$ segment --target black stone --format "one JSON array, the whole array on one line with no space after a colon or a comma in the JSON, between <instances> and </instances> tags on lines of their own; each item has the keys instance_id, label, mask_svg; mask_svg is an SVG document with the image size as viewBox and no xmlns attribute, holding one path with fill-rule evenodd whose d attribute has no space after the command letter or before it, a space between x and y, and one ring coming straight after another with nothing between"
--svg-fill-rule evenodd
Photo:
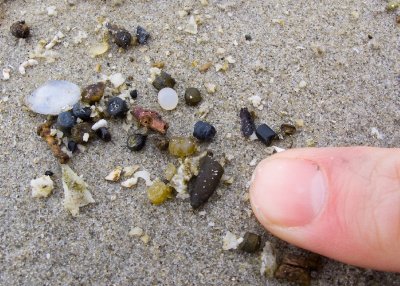
<instances>
[{"instance_id":1,"label":"black stone","mask_svg":"<svg viewBox=\"0 0 400 286\"><path fill-rule=\"evenodd\" d=\"M143 27L139 26L137 28L136 36L139 43L140 44L147 44L147 42L150 37L150 33L147 32Z\"/></svg>"},{"instance_id":2,"label":"black stone","mask_svg":"<svg viewBox=\"0 0 400 286\"><path fill-rule=\"evenodd\" d=\"M130 135L127 140L127 147L132 151L139 151L143 149L146 143L147 136L139 133L135 133L137 134Z\"/></svg>"},{"instance_id":3,"label":"black stone","mask_svg":"<svg viewBox=\"0 0 400 286\"><path fill-rule=\"evenodd\" d=\"M214 137L216 135L216 131L215 127L210 124L206 122L200 121L199 121L195 124L194 129L193 136L199 140L202 141L211 141Z\"/></svg>"},{"instance_id":4,"label":"black stone","mask_svg":"<svg viewBox=\"0 0 400 286\"><path fill-rule=\"evenodd\" d=\"M130 90L130 95L132 99L136 99L138 96L138 91L136 90L132 90L131 92Z\"/></svg>"},{"instance_id":5,"label":"black stone","mask_svg":"<svg viewBox=\"0 0 400 286\"><path fill-rule=\"evenodd\" d=\"M77 150L77 143L75 141L71 140L69 140L67 144L67 149L73 153Z\"/></svg>"},{"instance_id":6,"label":"black stone","mask_svg":"<svg viewBox=\"0 0 400 286\"><path fill-rule=\"evenodd\" d=\"M122 48L125 49L126 49L131 45L132 37L132 36L127 30L123 29L118 29L120 30L117 30L114 36L114 40L116 44L117 45Z\"/></svg>"},{"instance_id":7,"label":"black stone","mask_svg":"<svg viewBox=\"0 0 400 286\"><path fill-rule=\"evenodd\" d=\"M12 35L18 38L26 38L28 37L30 33L30 29L28 25L24 22L26 21L18 21L11 25L10 30L12 34Z\"/></svg>"},{"instance_id":8,"label":"black stone","mask_svg":"<svg viewBox=\"0 0 400 286\"><path fill-rule=\"evenodd\" d=\"M126 114L128 110L128 107L126 101L118 97L114 97L110 99L108 103L107 110L108 114L113 117L124 117Z\"/></svg>"},{"instance_id":9,"label":"black stone","mask_svg":"<svg viewBox=\"0 0 400 286\"><path fill-rule=\"evenodd\" d=\"M163 71L162 70L161 74L156 77L152 84L158 90L160 90L167 87L173 88L175 86L176 82L171 76L171 75Z\"/></svg>"},{"instance_id":10,"label":"black stone","mask_svg":"<svg viewBox=\"0 0 400 286\"><path fill-rule=\"evenodd\" d=\"M48 169L45 173L46 176L50 176L50 177L54 175L55 174L51 171L49 170Z\"/></svg>"},{"instance_id":11,"label":"black stone","mask_svg":"<svg viewBox=\"0 0 400 286\"><path fill-rule=\"evenodd\" d=\"M247 108L242 108L239 115L241 120L241 129L243 136L247 138L251 136L254 133L255 129L255 125L253 119L253 118Z\"/></svg>"},{"instance_id":12,"label":"black stone","mask_svg":"<svg viewBox=\"0 0 400 286\"><path fill-rule=\"evenodd\" d=\"M111 140L111 135L109 131L106 127L102 127L96 130L96 135L102 140L106 142L112 141Z\"/></svg>"},{"instance_id":13,"label":"black stone","mask_svg":"<svg viewBox=\"0 0 400 286\"><path fill-rule=\"evenodd\" d=\"M263 142L263 143L268 146L272 143L271 142L277 135L269 126L265 124L262 124L256 128L256 134L259 140Z\"/></svg>"},{"instance_id":14,"label":"black stone","mask_svg":"<svg viewBox=\"0 0 400 286\"><path fill-rule=\"evenodd\" d=\"M73 106L72 111L73 115L80 119L84 121L86 121L90 120L91 116L90 118L91 113L91 109L90 107L86 107L82 106L79 102Z\"/></svg>"}]
</instances>

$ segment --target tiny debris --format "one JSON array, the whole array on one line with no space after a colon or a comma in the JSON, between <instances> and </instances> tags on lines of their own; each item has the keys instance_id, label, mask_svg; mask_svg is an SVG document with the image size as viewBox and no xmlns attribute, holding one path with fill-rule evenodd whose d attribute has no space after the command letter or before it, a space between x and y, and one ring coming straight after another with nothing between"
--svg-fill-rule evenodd
<instances>
[{"instance_id":1,"label":"tiny debris","mask_svg":"<svg viewBox=\"0 0 400 286\"><path fill-rule=\"evenodd\" d=\"M197 151L197 146L195 142L192 138L186 137L179 137L175 136L177 137L172 137L169 142L169 147L168 147L170 155L176 156L182 158L189 156L193 154Z\"/></svg>"},{"instance_id":2,"label":"tiny debris","mask_svg":"<svg viewBox=\"0 0 400 286\"><path fill-rule=\"evenodd\" d=\"M100 127L100 128L96 130L96 134L102 141L106 142L110 142L111 140L111 135L109 131L106 127Z\"/></svg>"},{"instance_id":3,"label":"tiny debris","mask_svg":"<svg viewBox=\"0 0 400 286\"><path fill-rule=\"evenodd\" d=\"M171 180L174 176L176 174L177 170L174 164L170 163L169 163L164 171L164 177L167 181L171 181Z\"/></svg>"},{"instance_id":4,"label":"tiny debris","mask_svg":"<svg viewBox=\"0 0 400 286\"><path fill-rule=\"evenodd\" d=\"M168 128L168 123L162 120L161 116L156 112L155 111L147 110L141 107L137 106L136 105L131 112L134 117L138 120L140 124L153 130L156 131L160 132L161 134L165 134Z\"/></svg>"},{"instance_id":5,"label":"tiny debris","mask_svg":"<svg viewBox=\"0 0 400 286\"><path fill-rule=\"evenodd\" d=\"M256 131L256 135L260 141L262 141L265 145L269 146L271 143L271 142L277 135L269 126L265 124L261 124L261 125L257 127Z\"/></svg>"},{"instance_id":6,"label":"tiny debris","mask_svg":"<svg viewBox=\"0 0 400 286\"><path fill-rule=\"evenodd\" d=\"M208 93L210 94L214 94L216 91L217 86L215 84L211 83L205 83L204 86L205 86Z\"/></svg>"},{"instance_id":7,"label":"tiny debris","mask_svg":"<svg viewBox=\"0 0 400 286\"><path fill-rule=\"evenodd\" d=\"M30 181L30 185L32 189L32 197L35 198L41 198L48 197L51 193L54 187L54 183L50 177L49 175L45 175L35 179L34 179Z\"/></svg>"},{"instance_id":8,"label":"tiny debris","mask_svg":"<svg viewBox=\"0 0 400 286\"><path fill-rule=\"evenodd\" d=\"M126 49L130 47L132 43L132 36L129 31L125 30L127 29L120 28L112 32L113 38L116 45L124 49Z\"/></svg>"},{"instance_id":9,"label":"tiny debris","mask_svg":"<svg viewBox=\"0 0 400 286\"><path fill-rule=\"evenodd\" d=\"M261 98L259 95L255 95L248 98L248 100L252 103L253 107L257 108L258 110L262 110L264 107L262 103L262 99Z\"/></svg>"},{"instance_id":10,"label":"tiny debris","mask_svg":"<svg viewBox=\"0 0 400 286\"><path fill-rule=\"evenodd\" d=\"M128 166L123 168L123 173L121 174L125 177L131 177L139 168L139 166L137 165L131 165L133 166Z\"/></svg>"},{"instance_id":11,"label":"tiny debris","mask_svg":"<svg viewBox=\"0 0 400 286\"><path fill-rule=\"evenodd\" d=\"M52 171L48 170L46 172L45 170L45 175L48 176L52 177L54 174Z\"/></svg>"},{"instance_id":12,"label":"tiny debris","mask_svg":"<svg viewBox=\"0 0 400 286\"><path fill-rule=\"evenodd\" d=\"M212 62L208 62L204 64L199 67L198 69L201 73L205 73L206 72L212 67L213 63Z\"/></svg>"},{"instance_id":13,"label":"tiny debris","mask_svg":"<svg viewBox=\"0 0 400 286\"><path fill-rule=\"evenodd\" d=\"M108 43L105 39L104 41L95 44L90 47L88 51L89 55L94 58L98 56L100 56L106 53L109 49L110 48Z\"/></svg>"},{"instance_id":14,"label":"tiny debris","mask_svg":"<svg viewBox=\"0 0 400 286\"><path fill-rule=\"evenodd\" d=\"M282 133L285 135L293 135L296 131L296 127L294 125L290 124L283 123L285 124L282 124L280 128Z\"/></svg>"},{"instance_id":15,"label":"tiny debris","mask_svg":"<svg viewBox=\"0 0 400 286\"><path fill-rule=\"evenodd\" d=\"M92 112L91 108L87 106L88 107L83 106L82 104L78 102L79 103L74 104L72 110L73 115L77 118L81 119L82 121L86 121L90 120L91 116L91 112Z\"/></svg>"},{"instance_id":16,"label":"tiny debris","mask_svg":"<svg viewBox=\"0 0 400 286\"><path fill-rule=\"evenodd\" d=\"M25 75L26 73L26 68L28 67L32 67L36 65L38 65L38 61L34 59L30 59L26 61L25 61L20 65L18 69L20 73L20 74Z\"/></svg>"},{"instance_id":17,"label":"tiny debris","mask_svg":"<svg viewBox=\"0 0 400 286\"><path fill-rule=\"evenodd\" d=\"M300 89L304 89L307 85L307 82L303 80L299 82L298 86Z\"/></svg>"},{"instance_id":18,"label":"tiny debris","mask_svg":"<svg viewBox=\"0 0 400 286\"><path fill-rule=\"evenodd\" d=\"M60 43L61 43L61 39L62 39L66 36L61 32L59 31L54 37L45 47L46 50L50 50L51 49L56 45Z\"/></svg>"},{"instance_id":19,"label":"tiny debris","mask_svg":"<svg viewBox=\"0 0 400 286\"><path fill-rule=\"evenodd\" d=\"M253 118L247 108L242 108L239 115L241 120L241 131L243 135L245 138L249 138L253 133L254 135L255 127L255 126Z\"/></svg>"},{"instance_id":20,"label":"tiny debris","mask_svg":"<svg viewBox=\"0 0 400 286\"><path fill-rule=\"evenodd\" d=\"M252 167L253 167L257 165L257 158L255 158L248 164Z\"/></svg>"},{"instance_id":21,"label":"tiny debris","mask_svg":"<svg viewBox=\"0 0 400 286\"><path fill-rule=\"evenodd\" d=\"M105 86L104 82L98 82L98 83L90 85L84 88L81 95L82 99L82 101L87 103L89 104L93 104L99 102L102 98L104 94L105 90Z\"/></svg>"},{"instance_id":22,"label":"tiny debris","mask_svg":"<svg viewBox=\"0 0 400 286\"><path fill-rule=\"evenodd\" d=\"M129 150L137 152L143 149L146 143L147 139L147 135L142 134L138 133L134 133L136 134L129 135L127 141L127 146Z\"/></svg>"},{"instance_id":23,"label":"tiny debris","mask_svg":"<svg viewBox=\"0 0 400 286\"><path fill-rule=\"evenodd\" d=\"M123 73L115 73L117 74L113 74L108 77L108 80L112 83L115 88L119 88L121 85L125 83L126 79L122 74Z\"/></svg>"},{"instance_id":24,"label":"tiny debris","mask_svg":"<svg viewBox=\"0 0 400 286\"><path fill-rule=\"evenodd\" d=\"M150 240L150 236L146 234L145 234L140 238L143 243L148 244Z\"/></svg>"},{"instance_id":25,"label":"tiny debris","mask_svg":"<svg viewBox=\"0 0 400 286\"><path fill-rule=\"evenodd\" d=\"M303 128L304 126L304 120L302 119L296 119L295 122L295 126L298 128Z\"/></svg>"},{"instance_id":26,"label":"tiny debris","mask_svg":"<svg viewBox=\"0 0 400 286\"><path fill-rule=\"evenodd\" d=\"M248 253L253 253L259 250L259 249L261 245L261 237L258 235L254 233L250 232L246 232L243 238L243 240L239 245L238 247L239 249Z\"/></svg>"},{"instance_id":27,"label":"tiny debris","mask_svg":"<svg viewBox=\"0 0 400 286\"><path fill-rule=\"evenodd\" d=\"M51 16L57 16L57 14L58 14L55 6L50 6L46 8L47 12L48 15Z\"/></svg>"},{"instance_id":28,"label":"tiny debris","mask_svg":"<svg viewBox=\"0 0 400 286\"><path fill-rule=\"evenodd\" d=\"M371 130L371 135L375 137L375 138L379 140L383 140L384 139L384 135L380 133L378 129L376 127L372 127Z\"/></svg>"},{"instance_id":29,"label":"tiny debris","mask_svg":"<svg viewBox=\"0 0 400 286\"><path fill-rule=\"evenodd\" d=\"M306 143L307 147L315 147L317 143L313 138L310 138L306 140Z\"/></svg>"},{"instance_id":30,"label":"tiny debris","mask_svg":"<svg viewBox=\"0 0 400 286\"><path fill-rule=\"evenodd\" d=\"M146 184L146 186L150 187L153 183L150 178L150 174L149 172L144 170L145 171L139 171L135 173L133 178L128 179L121 183L121 187L122 186L126 188L130 188L136 185L138 181L139 178L141 178L145 180Z\"/></svg>"},{"instance_id":31,"label":"tiny debris","mask_svg":"<svg viewBox=\"0 0 400 286\"><path fill-rule=\"evenodd\" d=\"M277 260L275 255L275 251L272 246L272 244L268 241L266 241L265 245L261 254L261 265L260 272L261 276L266 276L270 278L272 278L278 266L277 264Z\"/></svg>"},{"instance_id":32,"label":"tiny debris","mask_svg":"<svg viewBox=\"0 0 400 286\"><path fill-rule=\"evenodd\" d=\"M237 238L236 235L235 235L229 231L228 230L223 239L223 244L222 249L224 250L228 250L237 249L239 245L243 242L243 238Z\"/></svg>"},{"instance_id":33,"label":"tiny debris","mask_svg":"<svg viewBox=\"0 0 400 286\"><path fill-rule=\"evenodd\" d=\"M65 164L69 159L68 155L62 151L58 141L55 137L51 135L51 127L53 123L52 121L46 121L46 122L40 125L37 130L37 134L44 139L49 146L54 156L58 159L61 164Z\"/></svg>"},{"instance_id":34,"label":"tiny debris","mask_svg":"<svg viewBox=\"0 0 400 286\"><path fill-rule=\"evenodd\" d=\"M28 25L24 22L26 21L20 21L13 23L10 28L10 30L13 36L14 36L17 38L26 38L28 37L30 33L30 29Z\"/></svg>"},{"instance_id":35,"label":"tiny debris","mask_svg":"<svg viewBox=\"0 0 400 286\"><path fill-rule=\"evenodd\" d=\"M80 122L82 123L78 123L72 127L71 132L71 137L73 141L80 144L84 144L88 142L89 138L93 138L95 134L91 127L91 124L87 122Z\"/></svg>"},{"instance_id":36,"label":"tiny debris","mask_svg":"<svg viewBox=\"0 0 400 286\"><path fill-rule=\"evenodd\" d=\"M92 125L92 130L96 131L97 130L101 128L107 128L108 126L108 122L104 119L100 119L100 120L96 122L96 123Z\"/></svg>"},{"instance_id":37,"label":"tiny debris","mask_svg":"<svg viewBox=\"0 0 400 286\"><path fill-rule=\"evenodd\" d=\"M153 142L157 148L161 151L164 151L168 149L169 143L169 139L164 136L157 136L153 138Z\"/></svg>"},{"instance_id":38,"label":"tiny debris","mask_svg":"<svg viewBox=\"0 0 400 286\"><path fill-rule=\"evenodd\" d=\"M396 11L400 6L400 2L398 1L392 1L388 3L386 7L386 11L391 12Z\"/></svg>"},{"instance_id":39,"label":"tiny debris","mask_svg":"<svg viewBox=\"0 0 400 286\"><path fill-rule=\"evenodd\" d=\"M9 81L10 77L11 69L9 68L4 68L2 71L3 76L3 80L7 81L8 79Z\"/></svg>"},{"instance_id":40,"label":"tiny debris","mask_svg":"<svg viewBox=\"0 0 400 286\"><path fill-rule=\"evenodd\" d=\"M57 118L57 122L56 125L58 129L64 132L69 132L71 129L76 123L77 118L75 117L71 111L66 111L60 113Z\"/></svg>"},{"instance_id":41,"label":"tiny debris","mask_svg":"<svg viewBox=\"0 0 400 286\"><path fill-rule=\"evenodd\" d=\"M196 88L194 88L190 87L192 88L187 88L185 92L185 101L187 105L191 106L195 106L199 104L201 102L202 98L200 91Z\"/></svg>"},{"instance_id":42,"label":"tiny debris","mask_svg":"<svg viewBox=\"0 0 400 286\"><path fill-rule=\"evenodd\" d=\"M195 209L206 203L211 196L217 188L224 172L224 169L219 162L212 158L212 157L208 155L200 160L200 164L199 173L194 183L193 189L189 191L190 197L190 202L191 206Z\"/></svg>"},{"instance_id":43,"label":"tiny debris","mask_svg":"<svg viewBox=\"0 0 400 286\"><path fill-rule=\"evenodd\" d=\"M140 237L144 235L144 232L142 228L138 227L136 227L132 228L129 232L129 236L136 237Z\"/></svg>"},{"instance_id":44,"label":"tiny debris","mask_svg":"<svg viewBox=\"0 0 400 286\"><path fill-rule=\"evenodd\" d=\"M196 20L193 15L191 17L190 15L189 21L185 29L185 32L189 33L194 35L198 33L198 27L196 21Z\"/></svg>"},{"instance_id":45,"label":"tiny debris","mask_svg":"<svg viewBox=\"0 0 400 286\"><path fill-rule=\"evenodd\" d=\"M168 87L161 89L158 94L158 102L163 109L169 111L170 111L176 108L178 104L179 99L178 98L177 92L173 89Z\"/></svg>"},{"instance_id":46,"label":"tiny debris","mask_svg":"<svg viewBox=\"0 0 400 286\"><path fill-rule=\"evenodd\" d=\"M120 179L122 171L123 170L121 166L117 166L114 170L109 173L105 178L105 180L109 181L116 182Z\"/></svg>"},{"instance_id":47,"label":"tiny debris","mask_svg":"<svg viewBox=\"0 0 400 286\"><path fill-rule=\"evenodd\" d=\"M62 171L62 182L64 190L64 201L63 203L65 208L70 212L72 216L77 216L79 213L79 208L95 202L92 196L88 190L88 186L81 177L76 174L68 165L63 164L61 165Z\"/></svg>"}]
</instances>

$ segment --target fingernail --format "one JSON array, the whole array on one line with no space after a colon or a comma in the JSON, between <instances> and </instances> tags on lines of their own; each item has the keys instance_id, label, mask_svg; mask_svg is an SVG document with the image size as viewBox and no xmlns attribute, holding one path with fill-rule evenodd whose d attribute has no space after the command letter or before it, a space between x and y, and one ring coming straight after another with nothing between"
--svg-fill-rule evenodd
<instances>
[{"instance_id":1,"label":"fingernail","mask_svg":"<svg viewBox=\"0 0 400 286\"><path fill-rule=\"evenodd\" d=\"M272 158L263 161L257 166L251 187L250 192L251 201L256 215L261 222L267 224L285 227L290 227L303 226L309 224L322 211L327 195L327 186L325 177L318 165L311 161L300 159Z\"/></svg>"}]
</instances>

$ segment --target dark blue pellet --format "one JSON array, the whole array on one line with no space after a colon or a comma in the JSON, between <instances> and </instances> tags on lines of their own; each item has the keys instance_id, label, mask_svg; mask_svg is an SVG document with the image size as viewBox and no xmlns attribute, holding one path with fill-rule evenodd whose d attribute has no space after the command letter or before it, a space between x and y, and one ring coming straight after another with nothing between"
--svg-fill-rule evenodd
<instances>
[{"instance_id":1,"label":"dark blue pellet","mask_svg":"<svg viewBox=\"0 0 400 286\"><path fill-rule=\"evenodd\" d=\"M102 140L106 142L112 141L111 140L111 135L107 128L106 127L102 127L97 130L96 131L97 136Z\"/></svg>"},{"instance_id":2,"label":"dark blue pellet","mask_svg":"<svg viewBox=\"0 0 400 286\"><path fill-rule=\"evenodd\" d=\"M148 38L149 40L150 35L143 27L139 26L137 28L136 36L139 43L140 44L147 44Z\"/></svg>"},{"instance_id":3,"label":"dark blue pellet","mask_svg":"<svg viewBox=\"0 0 400 286\"><path fill-rule=\"evenodd\" d=\"M85 107L80 104L81 103L76 103L73 107L72 111L73 115L80 119L84 121L86 121L90 120L91 116L90 118L91 112L91 108L89 107Z\"/></svg>"},{"instance_id":4,"label":"dark blue pellet","mask_svg":"<svg viewBox=\"0 0 400 286\"><path fill-rule=\"evenodd\" d=\"M65 131L69 131L76 123L76 118L71 111L67 111L59 114L57 120L57 126L60 130Z\"/></svg>"},{"instance_id":5,"label":"dark blue pellet","mask_svg":"<svg viewBox=\"0 0 400 286\"><path fill-rule=\"evenodd\" d=\"M271 142L277 135L269 126L265 124L262 124L256 128L256 134L259 140L263 142L263 143L268 146L272 143Z\"/></svg>"},{"instance_id":6,"label":"dark blue pellet","mask_svg":"<svg viewBox=\"0 0 400 286\"><path fill-rule=\"evenodd\" d=\"M69 140L67 144L67 146L68 150L72 152L73 154L77 149L77 143L75 141L71 140Z\"/></svg>"},{"instance_id":7,"label":"dark blue pellet","mask_svg":"<svg viewBox=\"0 0 400 286\"><path fill-rule=\"evenodd\" d=\"M200 121L199 121L195 124L194 129L193 136L199 140L202 141L211 141L216 134L216 129L210 124L206 122Z\"/></svg>"},{"instance_id":8,"label":"dark blue pellet","mask_svg":"<svg viewBox=\"0 0 400 286\"><path fill-rule=\"evenodd\" d=\"M109 100L107 108L107 112L110 113L108 114L114 117L124 117L128 109L126 101L118 97L114 97Z\"/></svg>"}]
</instances>

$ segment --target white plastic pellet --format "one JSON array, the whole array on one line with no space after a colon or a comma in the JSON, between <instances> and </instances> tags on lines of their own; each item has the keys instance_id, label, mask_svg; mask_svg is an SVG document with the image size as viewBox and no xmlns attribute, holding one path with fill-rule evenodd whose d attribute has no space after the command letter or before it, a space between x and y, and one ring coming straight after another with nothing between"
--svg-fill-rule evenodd
<instances>
[{"instance_id":1,"label":"white plastic pellet","mask_svg":"<svg viewBox=\"0 0 400 286\"><path fill-rule=\"evenodd\" d=\"M166 110L172 110L176 108L178 104L178 96L175 90L171 88L164 88L160 90L158 94L158 101L161 107Z\"/></svg>"}]
</instances>

